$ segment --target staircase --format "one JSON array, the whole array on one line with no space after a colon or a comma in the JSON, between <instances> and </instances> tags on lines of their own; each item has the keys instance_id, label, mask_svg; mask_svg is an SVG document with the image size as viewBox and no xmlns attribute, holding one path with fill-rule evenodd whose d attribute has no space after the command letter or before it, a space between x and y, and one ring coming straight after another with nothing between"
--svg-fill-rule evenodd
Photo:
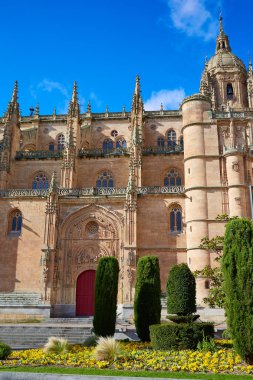
<instances>
[{"instance_id":1,"label":"staircase","mask_svg":"<svg viewBox=\"0 0 253 380\"><path fill-rule=\"evenodd\" d=\"M3 342L7 344L13 349L22 349L39 348L43 347L48 340L48 338L52 336L63 337L67 339L69 343L74 344L83 343L86 338L91 335L91 331L92 325L88 325L84 326L80 324L76 325L41 325L36 324L32 325L6 325L0 325L0 342Z\"/></svg>"}]
</instances>

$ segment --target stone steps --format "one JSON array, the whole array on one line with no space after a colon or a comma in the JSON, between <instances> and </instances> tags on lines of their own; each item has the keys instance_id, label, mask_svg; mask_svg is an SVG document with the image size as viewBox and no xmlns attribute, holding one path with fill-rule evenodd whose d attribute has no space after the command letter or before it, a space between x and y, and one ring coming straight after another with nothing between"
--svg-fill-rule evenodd
<instances>
[{"instance_id":1,"label":"stone steps","mask_svg":"<svg viewBox=\"0 0 253 380\"><path fill-rule=\"evenodd\" d=\"M61 326L33 325L0 325L0 342L3 342L9 345L14 349L29 348L34 348L43 347L46 342L47 342L49 337L53 336L62 337L66 338L70 343L83 343L86 337L91 335L91 326L77 326Z\"/></svg>"}]
</instances>

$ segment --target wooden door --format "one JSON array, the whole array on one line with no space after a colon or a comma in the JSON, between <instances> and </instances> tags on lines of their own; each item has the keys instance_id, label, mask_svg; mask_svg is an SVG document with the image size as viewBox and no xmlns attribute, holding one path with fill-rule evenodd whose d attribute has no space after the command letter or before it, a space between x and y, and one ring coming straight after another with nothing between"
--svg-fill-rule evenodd
<instances>
[{"instance_id":1,"label":"wooden door","mask_svg":"<svg viewBox=\"0 0 253 380\"><path fill-rule=\"evenodd\" d=\"M76 316L93 316L94 314L94 296L95 274L95 270L88 270L83 272L78 276L76 290Z\"/></svg>"}]
</instances>

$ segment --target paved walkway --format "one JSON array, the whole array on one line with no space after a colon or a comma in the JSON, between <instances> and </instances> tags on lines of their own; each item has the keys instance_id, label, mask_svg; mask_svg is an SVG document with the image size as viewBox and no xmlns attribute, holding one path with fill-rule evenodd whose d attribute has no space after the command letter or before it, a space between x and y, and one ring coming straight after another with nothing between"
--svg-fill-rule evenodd
<instances>
[{"instance_id":1,"label":"paved walkway","mask_svg":"<svg viewBox=\"0 0 253 380\"><path fill-rule=\"evenodd\" d=\"M128 377L108 376L86 375L77 375L45 374L34 373L2 372L0 371L0 379L3 380L85 380L83 379L90 380L158 380L156 379L163 380L168 380L168 378L157 378L149 377L151 378L143 377ZM170 380L180 380L179 378L175 379L171 378ZM189 379L181 379L184 380L191 380Z\"/></svg>"}]
</instances>

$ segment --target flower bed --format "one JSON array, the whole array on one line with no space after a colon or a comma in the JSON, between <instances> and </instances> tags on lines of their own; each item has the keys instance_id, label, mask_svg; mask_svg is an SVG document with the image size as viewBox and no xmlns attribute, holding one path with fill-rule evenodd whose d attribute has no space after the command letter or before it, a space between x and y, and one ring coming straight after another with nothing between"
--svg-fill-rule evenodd
<instances>
[{"instance_id":1,"label":"flower bed","mask_svg":"<svg viewBox=\"0 0 253 380\"><path fill-rule=\"evenodd\" d=\"M201 372L249 374L253 374L253 366L250 366L243 362L241 358L230 348L223 348L221 343L217 352L203 352L186 350L182 351L169 351L153 350L149 344L134 342L122 344L123 350L122 354L113 362L95 360L93 353L94 348L89 348L79 345L72 346L71 352L59 355L55 354L44 354L42 349L36 349L17 351L13 351L7 360L0 361L0 367L11 366L58 366L102 369L107 368L123 370L139 370L162 371L169 371L173 372L178 371ZM227 342L220 342L226 347Z\"/></svg>"}]
</instances>

